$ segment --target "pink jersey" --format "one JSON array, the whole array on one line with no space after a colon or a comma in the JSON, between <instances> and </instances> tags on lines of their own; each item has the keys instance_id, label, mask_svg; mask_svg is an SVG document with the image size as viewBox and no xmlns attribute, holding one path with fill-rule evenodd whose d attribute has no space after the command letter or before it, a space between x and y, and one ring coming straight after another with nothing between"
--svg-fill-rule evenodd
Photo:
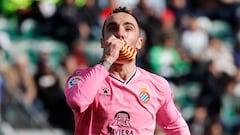
<instances>
[{"instance_id":1,"label":"pink jersey","mask_svg":"<svg viewBox=\"0 0 240 135\"><path fill-rule=\"evenodd\" d=\"M65 88L65 93L68 105L70 106L74 114L75 124L75 135L153 135L156 123L165 131L167 135L190 135L188 127L181 115L174 105L172 92L166 80L158 76L148 72L140 68L136 68L136 70L128 80L124 81L114 77L103 66L98 64L94 67L82 70L76 70L74 74L68 78Z\"/></svg>"}]
</instances>

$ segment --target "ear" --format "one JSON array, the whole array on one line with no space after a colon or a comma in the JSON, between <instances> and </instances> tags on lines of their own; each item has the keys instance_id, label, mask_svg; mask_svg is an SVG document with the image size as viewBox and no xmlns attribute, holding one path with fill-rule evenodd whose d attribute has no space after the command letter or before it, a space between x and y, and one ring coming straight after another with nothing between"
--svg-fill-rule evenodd
<instances>
[{"instance_id":1,"label":"ear","mask_svg":"<svg viewBox=\"0 0 240 135\"><path fill-rule=\"evenodd\" d=\"M139 37L137 42L136 49L139 49L137 50L141 49L143 42L144 39L141 37Z\"/></svg>"}]
</instances>

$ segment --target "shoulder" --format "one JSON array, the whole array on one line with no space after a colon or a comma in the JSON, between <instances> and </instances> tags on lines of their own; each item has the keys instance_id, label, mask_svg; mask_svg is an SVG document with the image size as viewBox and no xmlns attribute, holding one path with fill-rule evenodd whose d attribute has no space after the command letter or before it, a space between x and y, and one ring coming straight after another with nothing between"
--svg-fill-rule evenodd
<instances>
[{"instance_id":1,"label":"shoulder","mask_svg":"<svg viewBox=\"0 0 240 135\"><path fill-rule=\"evenodd\" d=\"M150 89L156 94L154 95L159 95L156 97L161 97L161 100L165 99L166 101L172 98L173 94L173 93L170 86L168 81L163 77L158 75L145 70L140 68L138 68L139 73L138 74L138 80L136 81L141 82L147 85L148 85L149 89Z\"/></svg>"},{"instance_id":2,"label":"shoulder","mask_svg":"<svg viewBox=\"0 0 240 135\"><path fill-rule=\"evenodd\" d=\"M159 75L153 73L149 71L145 70L141 68L138 68L139 74L139 75L143 77L139 77L142 78L147 81L153 85L161 87L164 86L168 85L168 81L163 77Z\"/></svg>"},{"instance_id":3,"label":"shoulder","mask_svg":"<svg viewBox=\"0 0 240 135\"><path fill-rule=\"evenodd\" d=\"M93 70L94 71L98 72L102 72L106 70L102 65L98 64L92 67L82 68L80 68L75 70L70 76L70 77L73 76L83 76L87 74L89 72Z\"/></svg>"},{"instance_id":4,"label":"shoulder","mask_svg":"<svg viewBox=\"0 0 240 135\"><path fill-rule=\"evenodd\" d=\"M152 72L146 70L139 67L138 66L138 71L140 75L144 75L144 76L149 78L150 79L155 79L163 81L167 81L165 78Z\"/></svg>"},{"instance_id":5,"label":"shoulder","mask_svg":"<svg viewBox=\"0 0 240 135\"><path fill-rule=\"evenodd\" d=\"M82 80L82 78L84 75L85 74L86 74L89 69L90 68L85 68L87 69L77 69L70 75L69 76L66 81L67 88L70 88L76 84L77 84L78 81Z\"/></svg>"},{"instance_id":6,"label":"shoulder","mask_svg":"<svg viewBox=\"0 0 240 135\"><path fill-rule=\"evenodd\" d=\"M75 81L76 80L80 80L85 76L89 76L89 74L93 74L97 72L100 73L104 74L108 74L108 72L102 65L98 64L92 67L85 68L81 68L77 69L70 75L69 76L67 80L67 82Z\"/></svg>"},{"instance_id":7,"label":"shoulder","mask_svg":"<svg viewBox=\"0 0 240 135\"><path fill-rule=\"evenodd\" d=\"M83 75L89 71L91 70L90 66L89 68L80 69L76 69L70 76L70 77L73 76L79 76Z\"/></svg>"}]
</instances>

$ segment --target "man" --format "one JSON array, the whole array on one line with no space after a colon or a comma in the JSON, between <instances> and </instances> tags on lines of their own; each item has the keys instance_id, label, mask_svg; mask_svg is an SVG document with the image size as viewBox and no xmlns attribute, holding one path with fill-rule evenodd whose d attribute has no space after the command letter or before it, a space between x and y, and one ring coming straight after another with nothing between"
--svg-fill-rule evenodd
<instances>
[{"instance_id":1,"label":"man","mask_svg":"<svg viewBox=\"0 0 240 135\"><path fill-rule=\"evenodd\" d=\"M77 69L73 75L68 78L65 88L65 93L67 101L73 112L75 117L75 135L153 135L156 123L169 135L190 135L188 127L181 115L174 105L172 92L166 80L158 76L148 72L136 66L136 60L119 60L119 56L124 43L129 45L136 50L140 50L142 43L142 39L140 36L140 31L137 19L125 8L120 7L114 10L105 21L102 33L101 46L103 49L103 56L99 63L92 67L84 70Z\"/></svg>"}]
</instances>

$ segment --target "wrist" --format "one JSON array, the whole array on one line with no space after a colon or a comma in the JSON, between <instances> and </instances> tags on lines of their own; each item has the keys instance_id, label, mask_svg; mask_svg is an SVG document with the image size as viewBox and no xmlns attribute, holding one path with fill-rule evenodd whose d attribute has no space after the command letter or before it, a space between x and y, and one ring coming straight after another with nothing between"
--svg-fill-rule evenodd
<instances>
[{"instance_id":1,"label":"wrist","mask_svg":"<svg viewBox=\"0 0 240 135\"><path fill-rule=\"evenodd\" d=\"M108 70L109 70L112 64L112 63L109 62L109 61L101 59L99 62L99 64L103 66Z\"/></svg>"}]
</instances>

